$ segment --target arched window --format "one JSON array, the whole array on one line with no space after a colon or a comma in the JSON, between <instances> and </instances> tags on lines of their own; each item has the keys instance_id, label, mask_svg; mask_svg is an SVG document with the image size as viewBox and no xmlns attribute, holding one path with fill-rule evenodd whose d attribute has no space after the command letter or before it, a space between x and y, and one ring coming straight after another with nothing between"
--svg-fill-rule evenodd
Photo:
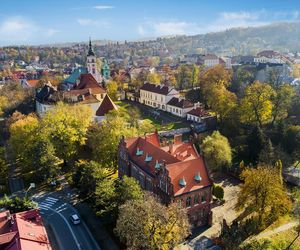
<instances>
[{"instance_id":1,"label":"arched window","mask_svg":"<svg viewBox=\"0 0 300 250\"><path fill-rule=\"evenodd\" d=\"M199 195L198 194L194 196L194 204L199 204Z\"/></svg>"},{"instance_id":2,"label":"arched window","mask_svg":"<svg viewBox=\"0 0 300 250\"><path fill-rule=\"evenodd\" d=\"M187 197L186 202L186 207L191 207L191 197Z\"/></svg>"}]
</instances>

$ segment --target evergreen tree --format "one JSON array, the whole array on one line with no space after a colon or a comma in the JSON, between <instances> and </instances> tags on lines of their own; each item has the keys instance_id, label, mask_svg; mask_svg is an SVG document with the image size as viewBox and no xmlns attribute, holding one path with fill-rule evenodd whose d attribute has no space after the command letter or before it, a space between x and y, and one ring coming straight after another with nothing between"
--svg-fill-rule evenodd
<instances>
[{"instance_id":1,"label":"evergreen tree","mask_svg":"<svg viewBox=\"0 0 300 250\"><path fill-rule=\"evenodd\" d=\"M251 132L247 139L248 149L249 161L250 159L253 163L257 163L259 159L259 155L264 145L264 136L263 132L259 126L255 126Z\"/></svg>"}]
</instances>

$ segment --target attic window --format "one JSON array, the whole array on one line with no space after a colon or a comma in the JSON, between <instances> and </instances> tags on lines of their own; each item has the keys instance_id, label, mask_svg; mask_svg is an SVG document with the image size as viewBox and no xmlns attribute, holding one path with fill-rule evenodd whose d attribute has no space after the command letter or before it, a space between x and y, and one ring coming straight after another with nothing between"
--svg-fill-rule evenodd
<instances>
[{"instance_id":1,"label":"attic window","mask_svg":"<svg viewBox=\"0 0 300 250\"><path fill-rule=\"evenodd\" d=\"M151 156L147 154L145 160L145 162L150 162L152 160L152 156Z\"/></svg>"},{"instance_id":2,"label":"attic window","mask_svg":"<svg viewBox=\"0 0 300 250\"><path fill-rule=\"evenodd\" d=\"M199 171L194 177L195 181L200 182L202 179Z\"/></svg>"},{"instance_id":3,"label":"attic window","mask_svg":"<svg viewBox=\"0 0 300 250\"><path fill-rule=\"evenodd\" d=\"M186 186L186 182L184 177L182 177L179 181L179 185L182 187Z\"/></svg>"},{"instance_id":4,"label":"attic window","mask_svg":"<svg viewBox=\"0 0 300 250\"><path fill-rule=\"evenodd\" d=\"M139 156L143 155L143 151L138 148L137 147L136 155Z\"/></svg>"},{"instance_id":5,"label":"attic window","mask_svg":"<svg viewBox=\"0 0 300 250\"><path fill-rule=\"evenodd\" d=\"M159 162L156 160L155 169L160 169L161 166Z\"/></svg>"}]
</instances>

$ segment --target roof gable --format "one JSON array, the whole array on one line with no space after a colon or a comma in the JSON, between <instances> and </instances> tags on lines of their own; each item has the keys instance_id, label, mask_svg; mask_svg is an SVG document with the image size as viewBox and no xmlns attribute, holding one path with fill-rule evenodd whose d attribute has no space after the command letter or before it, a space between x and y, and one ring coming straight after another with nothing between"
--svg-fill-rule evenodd
<instances>
[{"instance_id":1,"label":"roof gable","mask_svg":"<svg viewBox=\"0 0 300 250\"><path fill-rule=\"evenodd\" d=\"M105 96L99 107L96 112L96 116L102 116L106 115L109 111L114 110L118 109L117 108L117 107L113 102L108 95L105 95Z\"/></svg>"}]
</instances>

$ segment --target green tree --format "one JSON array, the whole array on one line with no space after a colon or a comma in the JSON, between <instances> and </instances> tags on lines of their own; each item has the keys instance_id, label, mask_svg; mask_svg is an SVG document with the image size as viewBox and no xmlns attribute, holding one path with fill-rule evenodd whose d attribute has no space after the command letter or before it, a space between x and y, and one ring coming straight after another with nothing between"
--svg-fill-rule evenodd
<instances>
[{"instance_id":1,"label":"green tree","mask_svg":"<svg viewBox=\"0 0 300 250\"><path fill-rule=\"evenodd\" d=\"M271 98L272 104L273 102L272 116L272 120L271 124L273 125L276 120L278 120L282 119L286 117L288 113L287 113L292 103L293 97L295 94L293 87L287 84L283 84L276 88L275 87L275 92L273 96Z\"/></svg>"},{"instance_id":2,"label":"green tree","mask_svg":"<svg viewBox=\"0 0 300 250\"><path fill-rule=\"evenodd\" d=\"M144 199L140 200L128 201L120 207L120 211L115 231L123 243L124 242L129 249L170 249L174 247L188 236L190 231L190 227L187 215L186 210L182 209L179 203L173 203L167 207L163 205L152 196L149 195L145 195Z\"/></svg>"},{"instance_id":3,"label":"green tree","mask_svg":"<svg viewBox=\"0 0 300 250\"><path fill-rule=\"evenodd\" d=\"M274 93L273 89L270 85L261 83L259 82L255 82L247 87L245 91L245 97L241 99L240 108L240 115L241 121L245 123L256 124L262 127L262 125L268 123L271 119L272 115L273 105L271 99Z\"/></svg>"},{"instance_id":4,"label":"green tree","mask_svg":"<svg viewBox=\"0 0 300 250\"><path fill-rule=\"evenodd\" d=\"M113 81L109 81L109 83L107 85L107 90L110 97L113 101L116 101L118 97L118 86L117 82Z\"/></svg>"},{"instance_id":5,"label":"green tree","mask_svg":"<svg viewBox=\"0 0 300 250\"><path fill-rule=\"evenodd\" d=\"M232 153L230 145L228 139L224 136L223 136L217 131L215 131L211 136L207 136L203 141L201 148L207 161L209 168L213 170L217 170L225 166L227 167L230 166L232 159Z\"/></svg>"},{"instance_id":6,"label":"green tree","mask_svg":"<svg viewBox=\"0 0 300 250\"><path fill-rule=\"evenodd\" d=\"M49 137L52 144L53 143L57 156L65 161L69 160L76 156L78 151L79 147L85 144L87 138L86 136L92 117L92 111L89 107L76 105L72 106L58 103L55 108L48 111L43 118L41 124L42 129L42 133L46 133Z\"/></svg>"},{"instance_id":7,"label":"green tree","mask_svg":"<svg viewBox=\"0 0 300 250\"><path fill-rule=\"evenodd\" d=\"M104 167L115 170L116 172L117 166L117 151L119 143L121 136L130 137L137 135L137 129L130 126L124 117L118 115L118 113L114 113L113 115L108 115L106 120L99 126L94 126L89 132L89 145L92 149L93 159L98 162Z\"/></svg>"},{"instance_id":8,"label":"green tree","mask_svg":"<svg viewBox=\"0 0 300 250\"><path fill-rule=\"evenodd\" d=\"M275 164L276 159L274 149L272 143L270 139L264 141L264 144L260 153L259 154L259 162L272 165Z\"/></svg>"},{"instance_id":9,"label":"green tree","mask_svg":"<svg viewBox=\"0 0 300 250\"><path fill-rule=\"evenodd\" d=\"M257 163L259 159L259 155L262 150L264 146L265 138L265 136L263 132L259 126L255 126L250 133L247 138L248 150L248 154L250 159L253 163Z\"/></svg>"},{"instance_id":10,"label":"green tree","mask_svg":"<svg viewBox=\"0 0 300 250\"><path fill-rule=\"evenodd\" d=\"M7 97L5 96L0 96L0 116L3 115L4 111L7 107L9 102Z\"/></svg>"},{"instance_id":11,"label":"green tree","mask_svg":"<svg viewBox=\"0 0 300 250\"><path fill-rule=\"evenodd\" d=\"M238 195L238 201L236 207L238 210L245 209L248 214L258 214L258 219L259 225L262 226L269 219L275 220L279 215L285 214L290 211L291 207L291 202L287 196L286 191L282 185L280 181L280 177L277 171L273 166L261 165L256 168L247 168L241 173L241 178L244 182Z\"/></svg>"},{"instance_id":12,"label":"green tree","mask_svg":"<svg viewBox=\"0 0 300 250\"><path fill-rule=\"evenodd\" d=\"M217 199L222 200L224 197L224 190L221 186L217 185L214 185L213 188L213 194Z\"/></svg>"},{"instance_id":13,"label":"green tree","mask_svg":"<svg viewBox=\"0 0 300 250\"><path fill-rule=\"evenodd\" d=\"M6 161L5 154L5 149L4 147L0 147L0 193L4 194L7 189L8 181L8 165Z\"/></svg>"}]
</instances>

